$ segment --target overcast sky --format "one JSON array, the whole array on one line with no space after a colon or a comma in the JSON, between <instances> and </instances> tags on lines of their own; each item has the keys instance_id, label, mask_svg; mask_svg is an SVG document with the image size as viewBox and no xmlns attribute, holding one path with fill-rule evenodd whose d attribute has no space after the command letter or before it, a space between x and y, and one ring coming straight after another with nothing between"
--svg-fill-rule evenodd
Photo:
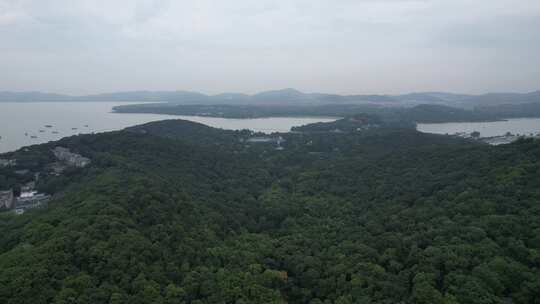
<instances>
[{"instance_id":1,"label":"overcast sky","mask_svg":"<svg viewBox=\"0 0 540 304\"><path fill-rule=\"evenodd\" d=\"M531 91L540 89L540 0L203 0L137 0L0 0L0 90L24 91L29 90L77 94L131 90L192 90L206 93L233 92L251 93L264 90L292 87L308 92L347 93L398 93L439 90L468 93L480 93L490 91Z\"/></svg>"}]
</instances>

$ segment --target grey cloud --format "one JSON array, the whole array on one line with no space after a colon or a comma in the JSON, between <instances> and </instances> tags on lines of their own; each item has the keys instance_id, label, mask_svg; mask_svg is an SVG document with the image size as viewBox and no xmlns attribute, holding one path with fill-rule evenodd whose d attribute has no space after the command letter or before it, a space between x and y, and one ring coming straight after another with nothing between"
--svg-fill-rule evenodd
<instances>
[{"instance_id":1,"label":"grey cloud","mask_svg":"<svg viewBox=\"0 0 540 304\"><path fill-rule=\"evenodd\" d=\"M533 16L524 16L520 15L508 16L502 16L480 20L475 23L470 23L451 26L441 32L438 38L441 44L460 47L469 47L515 49L540 48L540 14Z\"/></svg>"},{"instance_id":2,"label":"grey cloud","mask_svg":"<svg viewBox=\"0 0 540 304\"><path fill-rule=\"evenodd\" d=\"M307 91L323 91L341 93L395 93L424 90L444 90L464 92L483 92L487 90L534 90L540 88L538 80L539 58L519 59L540 51L540 0L457 0L453 1L441 0L295 0L287 1L265 0L198 1L104 0L24 0L18 1L0 0L0 66L0 90L43 90L77 94L130 89L188 89L208 92L233 91L251 92L279 87L295 87ZM507 76L518 72L519 76L509 80Z\"/></svg>"}]
</instances>

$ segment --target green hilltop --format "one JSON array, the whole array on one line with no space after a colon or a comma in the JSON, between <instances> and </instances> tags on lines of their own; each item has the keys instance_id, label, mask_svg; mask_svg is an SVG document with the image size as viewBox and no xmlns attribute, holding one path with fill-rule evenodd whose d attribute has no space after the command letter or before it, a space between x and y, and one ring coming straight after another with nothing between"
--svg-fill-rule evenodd
<instances>
[{"instance_id":1,"label":"green hilltop","mask_svg":"<svg viewBox=\"0 0 540 304\"><path fill-rule=\"evenodd\" d=\"M32 303L442 303L535 303L540 297L540 141L529 139L507 145L491 146L456 138L420 133L413 129L385 124L374 117L358 115L337 123L355 127L332 133L335 126L313 125L292 133L263 135L247 131L227 131L179 120L157 122L108 133L75 136L5 154L1 158L18 159L15 167L0 167L0 188L20 186L28 178L12 172L24 168L41 175L36 188L53 196L47 207L30 210L22 215L0 213L0 303ZM49 165L55 161L51 150L58 145L90 159L92 164L53 175ZM366 124L385 127L358 129Z\"/></svg>"}]
</instances>

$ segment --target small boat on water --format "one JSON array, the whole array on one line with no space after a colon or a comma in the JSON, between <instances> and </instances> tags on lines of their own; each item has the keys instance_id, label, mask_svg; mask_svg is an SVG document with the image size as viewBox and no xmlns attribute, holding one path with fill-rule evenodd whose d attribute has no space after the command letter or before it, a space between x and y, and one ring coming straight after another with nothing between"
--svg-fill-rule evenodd
<instances>
[{"instance_id":1,"label":"small boat on water","mask_svg":"<svg viewBox=\"0 0 540 304\"><path fill-rule=\"evenodd\" d=\"M77 130L79 128L73 127L75 128L70 128L73 130Z\"/></svg>"},{"instance_id":2,"label":"small boat on water","mask_svg":"<svg viewBox=\"0 0 540 304\"><path fill-rule=\"evenodd\" d=\"M46 128L51 128L54 126L50 125L45 125Z\"/></svg>"},{"instance_id":3,"label":"small boat on water","mask_svg":"<svg viewBox=\"0 0 540 304\"><path fill-rule=\"evenodd\" d=\"M52 131L52 134L58 134L60 132L56 131Z\"/></svg>"},{"instance_id":4,"label":"small boat on water","mask_svg":"<svg viewBox=\"0 0 540 304\"><path fill-rule=\"evenodd\" d=\"M37 136L33 135L31 136L30 137L34 139L39 138Z\"/></svg>"},{"instance_id":5,"label":"small boat on water","mask_svg":"<svg viewBox=\"0 0 540 304\"><path fill-rule=\"evenodd\" d=\"M84 127L89 127L89 125L84 125Z\"/></svg>"},{"instance_id":6,"label":"small boat on water","mask_svg":"<svg viewBox=\"0 0 540 304\"><path fill-rule=\"evenodd\" d=\"M46 132L43 130L39 130L40 133Z\"/></svg>"}]
</instances>

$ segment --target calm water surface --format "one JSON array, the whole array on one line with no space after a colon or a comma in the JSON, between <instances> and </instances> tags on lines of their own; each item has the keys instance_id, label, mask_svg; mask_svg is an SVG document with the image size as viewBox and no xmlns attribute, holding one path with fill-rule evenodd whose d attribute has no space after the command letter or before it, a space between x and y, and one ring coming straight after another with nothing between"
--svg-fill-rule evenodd
<instances>
[{"instance_id":1,"label":"calm water surface","mask_svg":"<svg viewBox=\"0 0 540 304\"><path fill-rule=\"evenodd\" d=\"M204 117L149 114L120 114L110 112L113 106L130 103L108 102L86 102L82 103L60 102L41 102L37 103L0 103L0 153L15 150L24 146L46 142L77 134L118 130L126 127L149 122L167 119L183 119L198 122L214 127L226 129L249 129L266 133L277 132L288 132L291 127L317 122L333 121L333 118L270 118L248 119L231 119ZM49 124L53 127L45 127Z\"/></svg>"},{"instance_id":2,"label":"calm water surface","mask_svg":"<svg viewBox=\"0 0 540 304\"><path fill-rule=\"evenodd\" d=\"M540 133L540 118L519 118L517 119L509 119L505 121L489 122L478 122L456 123L418 124L417 129L422 132L428 133L445 134L453 134L461 132L470 133L474 131L478 131L482 137L488 137L504 135L508 132L513 133L511 134L527 135Z\"/></svg>"}]
</instances>

